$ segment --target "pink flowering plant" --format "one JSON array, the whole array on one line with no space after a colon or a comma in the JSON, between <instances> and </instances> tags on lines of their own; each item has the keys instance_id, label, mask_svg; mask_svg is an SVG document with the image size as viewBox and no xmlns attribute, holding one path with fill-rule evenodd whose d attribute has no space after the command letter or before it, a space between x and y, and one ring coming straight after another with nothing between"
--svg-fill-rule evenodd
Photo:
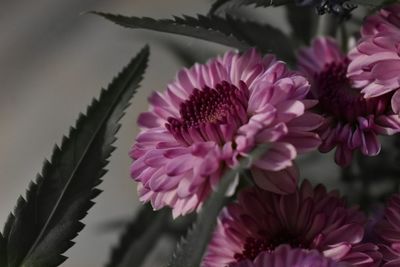
<instances>
[{"instance_id":1,"label":"pink flowering plant","mask_svg":"<svg viewBox=\"0 0 400 267\"><path fill-rule=\"evenodd\" d=\"M147 110L140 111L137 121L139 132L133 137L129 155L131 162L129 169L133 187L137 187L138 199L142 204L134 219L127 226L106 267L143 266L154 248L164 235L178 241L165 266L178 267L400 267L400 158L400 2L388 0L216 0L207 15L187 16L158 20L145 17L130 17L100 12L90 12L127 28L144 29L181 35L224 45L227 49L208 58L192 57L197 51L184 51L189 47L177 47L173 52L187 63L164 87L149 94ZM51 160L45 162L41 174L30 184L25 198L19 198L0 235L0 267L49 267L61 265L67 258L63 255L73 244L73 240L84 227L81 221L94 203L93 199L102 192L98 188L114 146L120 119L144 76L149 57L149 47L145 46L91 104L59 146L55 147ZM257 7L268 12L275 8L286 11L290 33L258 21L251 9Z\"/></svg>"}]
</instances>

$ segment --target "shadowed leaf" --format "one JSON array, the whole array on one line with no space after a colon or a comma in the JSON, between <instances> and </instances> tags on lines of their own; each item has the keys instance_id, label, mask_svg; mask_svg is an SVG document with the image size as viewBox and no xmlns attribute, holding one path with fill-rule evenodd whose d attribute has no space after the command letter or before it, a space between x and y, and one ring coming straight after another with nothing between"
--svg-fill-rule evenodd
<instances>
[{"instance_id":1,"label":"shadowed leaf","mask_svg":"<svg viewBox=\"0 0 400 267\"><path fill-rule=\"evenodd\" d=\"M128 28L145 29L168 33L172 33L196 38L217 43L228 46L234 47L243 50L248 48L248 44L236 38L233 34L231 26L223 18L217 17L208 17L200 15L197 18L188 16L179 17L175 17L172 19L162 19L158 20L146 17L138 17L132 16L132 17L110 14L99 12L92 12L92 13L103 17L117 24Z\"/></svg>"},{"instance_id":2,"label":"shadowed leaf","mask_svg":"<svg viewBox=\"0 0 400 267\"><path fill-rule=\"evenodd\" d=\"M367 6L374 7L378 7L391 4L398 2L400 2L397 0L350 0L347 2L354 4L362 5Z\"/></svg>"},{"instance_id":3,"label":"shadowed leaf","mask_svg":"<svg viewBox=\"0 0 400 267\"><path fill-rule=\"evenodd\" d=\"M213 193L202 208L192 228L188 233L186 237L180 241L168 266L169 267L178 267L199 266L203 255L211 236L213 230L215 226L217 217L225 202L226 198L226 193L230 185L238 174L245 170L249 166L251 161L257 159L266 151L267 147L263 145L261 145L252 152L249 156L249 158L245 158L241 160L239 165L234 169L228 171L222 178L216 192Z\"/></svg>"},{"instance_id":4,"label":"shadowed leaf","mask_svg":"<svg viewBox=\"0 0 400 267\"><path fill-rule=\"evenodd\" d=\"M152 247L156 245L156 242L167 229L168 222L171 216L171 210L166 209L156 212L155 213L149 204L147 204L140 209L134 220L128 224L125 231L121 236L118 246L113 249L110 261L105 267L125 267L140 266L152 248Z\"/></svg>"},{"instance_id":5,"label":"shadowed leaf","mask_svg":"<svg viewBox=\"0 0 400 267\"><path fill-rule=\"evenodd\" d=\"M7 256L6 251L7 253L6 246L6 241L2 234L0 232L0 266L6 266L7 264Z\"/></svg>"},{"instance_id":6,"label":"shadowed leaf","mask_svg":"<svg viewBox=\"0 0 400 267\"><path fill-rule=\"evenodd\" d=\"M1 257L0 261L2 264L4 260L4 267L5 266L8 266L6 265L8 261L7 258L7 239L6 239L9 235L11 230L11 226L12 226L15 220L15 216L11 213L10 213L5 224L3 229L2 240L3 242L1 246L0 247L0 257ZM1 266L3 266L3 265L0 265Z\"/></svg>"},{"instance_id":7,"label":"shadowed leaf","mask_svg":"<svg viewBox=\"0 0 400 267\"><path fill-rule=\"evenodd\" d=\"M147 65L149 50L146 46L112 82L106 90L102 90L99 100L94 100L87 110L87 115L80 115L75 127L70 130L69 137L64 137L60 147L55 146L51 161L45 161L41 174L37 177L36 182L31 182L25 198L19 197L13 216L11 214L2 233L7 245L0 248L0 255L7 254L7 264L1 266L14 267L24 266L29 267L50 267L60 265L66 258L62 254L74 244L72 240L84 226L79 220L85 217L89 209L95 203L91 200L98 195L101 191L95 188L101 183L101 178L106 172L105 167L108 162L107 160L114 149L112 143L116 140L115 135L120 127L119 121L139 85Z\"/></svg>"},{"instance_id":8,"label":"shadowed leaf","mask_svg":"<svg viewBox=\"0 0 400 267\"><path fill-rule=\"evenodd\" d=\"M221 8L226 7L232 8L236 7L249 5L253 5L256 7L263 7L278 6L285 5L290 3L294 3L294 0L217 0L212 6L209 12L212 14L220 10Z\"/></svg>"},{"instance_id":9,"label":"shadowed leaf","mask_svg":"<svg viewBox=\"0 0 400 267\"><path fill-rule=\"evenodd\" d=\"M277 55L280 59L291 61L294 59L293 50L290 39L279 30L268 25L261 25L255 22L243 21L229 16L225 19L217 16L205 16L199 15L197 18L188 16L178 17L174 17L174 19L165 19L157 20L150 18L129 17L98 12L91 12L105 18L119 25L130 28L143 29L147 29L162 32L184 35L233 47L243 50L247 49L252 46L257 47L261 52L266 53L272 52Z\"/></svg>"},{"instance_id":10,"label":"shadowed leaf","mask_svg":"<svg viewBox=\"0 0 400 267\"><path fill-rule=\"evenodd\" d=\"M311 39L315 32L318 18L314 10L310 8L297 6L294 4L290 4L286 6L287 10L287 18L292 30L292 34L297 40L301 41L305 44L309 44Z\"/></svg>"},{"instance_id":11,"label":"shadowed leaf","mask_svg":"<svg viewBox=\"0 0 400 267\"><path fill-rule=\"evenodd\" d=\"M243 40L250 45L258 48L261 52L266 53L271 53L275 54L278 58L285 61L291 65L295 60L294 49L292 44L292 40L280 30L267 24L262 25L254 22L243 22L237 23L237 20L230 16L227 16L227 20L232 26L233 31L235 32L235 36L240 39Z\"/></svg>"},{"instance_id":12,"label":"shadowed leaf","mask_svg":"<svg viewBox=\"0 0 400 267\"><path fill-rule=\"evenodd\" d=\"M228 7L230 8L248 5L253 5L256 7L262 7L279 6L288 4L295 3L295 0L217 0L212 6L209 13L214 13L224 7ZM399 2L398 0L349 0L345 3L362 5L366 6L375 7L386 5L394 3Z\"/></svg>"}]
</instances>

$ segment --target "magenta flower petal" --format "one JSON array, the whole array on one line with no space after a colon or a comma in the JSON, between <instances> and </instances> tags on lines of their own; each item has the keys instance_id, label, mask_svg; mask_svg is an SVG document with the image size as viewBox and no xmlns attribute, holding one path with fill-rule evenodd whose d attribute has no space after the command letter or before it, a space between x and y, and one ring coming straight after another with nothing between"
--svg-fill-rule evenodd
<instances>
[{"instance_id":1,"label":"magenta flower petal","mask_svg":"<svg viewBox=\"0 0 400 267\"><path fill-rule=\"evenodd\" d=\"M360 150L364 155L373 156L379 153L381 147L378 138L378 134L393 134L400 131L400 118L392 112L390 102L391 96L384 95L379 97L365 99L360 90L352 87L350 80L346 77L348 65L351 72L352 65L359 65L358 59L350 62L340 50L338 45L333 39L325 38L317 38L309 48L301 49L299 53L299 66L302 72L308 76L312 85L311 91L314 98L319 100L319 104L314 108L324 116L325 120L317 131L323 141L318 150L324 153L336 148L335 157L336 163L342 166L346 166L350 164L355 150ZM392 97L392 106L396 106L399 97ZM381 90L376 87L369 91ZM381 68L376 72L385 72ZM393 72L384 75L394 75Z\"/></svg>"},{"instance_id":2,"label":"magenta flower petal","mask_svg":"<svg viewBox=\"0 0 400 267\"><path fill-rule=\"evenodd\" d=\"M394 113L399 114L400 114L400 90L396 90L396 91L393 95L391 101L391 105Z\"/></svg>"},{"instance_id":3,"label":"magenta flower petal","mask_svg":"<svg viewBox=\"0 0 400 267\"><path fill-rule=\"evenodd\" d=\"M294 192L297 185L298 170L296 166L290 166L283 170L275 172L266 170L259 168L255 168L257 167L252 168L252 173L254 180L255 184L261 188L278 194L286 194Z\"/></svg>"},{"instance_id":4,"label":"magenta flower petal","mask_svg":"<svg viewBox=\"0 0 400 267\"><path fill-rule=\"evenodd\" d=\"M385 95L393 96L391 103L393 111L397 114L400 114L397 92L400 86L400 58L399 54L400 40L400 4L395 4L384 8L375 14L367 18L364 23L361 31L362 37L357 46L353 48L349 55L352 61L349 66L348 71L348 76L352 81L354 86L361 88L366 98L370 98Z\"/></svg>"},{"instance_id":5,"label":"magenta flower petal","mask_svg":"<svg viewBox=\"0 0 400 267\"><path fill-rule=\"evenodd\" d=\"M296 189L294 193L285 195L277 194L254 187L245 189L239 194L238 201L227 206L219 215L218 223L208 247L202 265L204 267L231 266L241 266L243 260L249 264L258 262L257 258L264 253L272 255L278 250L280 245L285 245L294 249L299 248L306 250L317 250L319 254L338 262L346 263L350 266L365 267L376 267L380 262L381 256L376 245L369 243L362 243L366 219L362 212L356 207L349 208L336 191L329 192L321 185L313 187L308 181L304 181L300 187ZM261 171L258 175L262 175Z\"/></svg>"},{"instance_id":6,"label":"magenta flower petal","mask_svg":"<svg viewBox=\"0 0 400 267\"><path fill-rule=\"evenodd\" d=\"M361 243L352 247L352 253L345 256L342 260L342 261L351 263L350 267L351 266L358 266L362 267L367 266L371 266L376 267L381 266L382 256L382 254L377 250L377 246L375 244L369 243Z\"/></svg>"},{"instance_id":7,"label":"magenta flower petal","mask_svg":"<svg viewBox=\"0 0 400 267\"><path fill-rule=\"evenodd\" d=\"M132 178L139 183L139 196L142 201L151 203L156 210L166 206L172 207L174 216L185 214L199 209L206 198L218 183L222 173L227 169L235 167L241 158L246 157L258 145L267 144L269 148L261 158L253 163L250 167L268 174L262 176L266 181L257 180L265 189L283 193L291 193L296 189L297 173L292 170L293 161L298 154L314 150L320 143L319 137L314 131L322 123L322 117L317 114L311 113L312 101L306 99L310 86L305 77L288 70L284 63L276 60L271 54L263 57L253 49L243 54L229 52L204 64L195 64L192 68L181 70L174 81L169 84L166 91L153 93L149 100L150 110L140 115L138 119L141 130L131 151L130 155L134 161L131 167Z\"/></svg>"},{"instance_id":8,"label":"magenta flower petal","mask_svg":"<svg viewBox=\"0 0 400 267\"><path fill-rule=\"evenodd\" d=\"M292 160L296 158L297 154L296 149L292 144L288 143L275 142L269 149L269 152L258 160L254 162L254 166L262 169L274 171L279 171L293 165L292 164Z\"/></svg>"},{"instance_id":9,"label":"magenta flower petal","mask_svg":"<svg viewBox=\"0 0 400 267\"><path fill-rule=\"evenodd\" d=\"M240 262L229 265L229 267L347 267L350 265L343 263L339 263L332 260L328 258L322 256L319 252L314 250L310 251L305 250L301 249L292 249L290 246L284 245L279 247L271 253L263 252L258 255L254 261L249 260L245 260Z\"/></svg>"},{"instance_id":10,"label":"magenta flower petal","mask_svg":"<svg viewBox=\"0 0 400 267\"><path fill-rule=\"evenodd\" d=\"M392 266L396 266L400 261L400 194L396 194L391 197L387 203L385 208L383 217L377 223L375 229L375 235L378 240L380 251L382 253L384 262L384 267Z\"/></svg>"}]
</instances>

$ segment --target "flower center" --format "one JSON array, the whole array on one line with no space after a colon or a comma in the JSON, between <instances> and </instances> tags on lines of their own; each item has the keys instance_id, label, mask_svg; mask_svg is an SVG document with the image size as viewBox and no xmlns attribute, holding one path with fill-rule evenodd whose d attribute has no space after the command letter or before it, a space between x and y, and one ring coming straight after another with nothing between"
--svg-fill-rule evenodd
<instances>
[{"instance_id":1,"label":"flower center","mask_svg":"<svg viewBox=\"0 0 400 267\"><path fill-rule=\"evenodd\" d=\"M316 91L313 92L319 101L318 108L324 113L331 115L339 120L351 123L356 121L358 117L365 117L369 115L379 115L385 112L390 101L390 96L384 96L367 99L366 100L359 90L352 88L349 80L346 76L347 68L349 62L347 60L340 63L336 62L326 65L323 72L316 74L315 81L315 85Z\"/></svg>"},{"instance_id":2,"label":"flower center","mask_svg":"<svg viewBox=\"0 0 400 267\"><path fill-rule=\"evenodd\" d=\"M189 145L197 141L214 141L222 145L226 141L231 139L234 131L248 121L247 112L248 88L244 82L240 82L239 88L234 85L224 81L213 88L205 86L202 90L194 89L188 100L181 103L180 108L180 118L169 117L168 122L165 126L174 137L178 141L186 145Z\"/></svg>"},{"instance_id":3,"label":"flower center","mask_svg":"<svg viewBox=\"0 0 400 267\"><path fill-rule=\"evenodd\" d=\"M301 242L299 238L292 234L285 232L282 233L271 239L265 239L261 238L257 239L251 237L247 237L242 253L235 253L234 258L239 262L246 259L253 260L257 257L258 254L265 251L268 252L272 252L278 246L283 244L287 244L294 248L306 248L309 246Z\"/></svg>"}]
</instances>

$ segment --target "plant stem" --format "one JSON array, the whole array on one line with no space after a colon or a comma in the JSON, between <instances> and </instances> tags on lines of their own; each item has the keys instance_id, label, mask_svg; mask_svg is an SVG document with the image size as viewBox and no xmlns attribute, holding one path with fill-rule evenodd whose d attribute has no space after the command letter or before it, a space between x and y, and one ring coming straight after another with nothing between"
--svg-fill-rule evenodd
<instances>
[{"instance_id":1,"label":"plant stem","mask_svg":"<svg viewBox=\"0 0 400 267\"><path fill-rule=\"evenodd\" d=\"M336 37L336 34L338 26L337 19L331 15L329 14L324 14L319 17L318 29L317 30L317 35L322 36L329 36Z\"/></svg>"},{"instance_id":2,"label":"plant stem","mask_svg":"<svg viewBox=\"0 0 400 267\"><path fill-rule=\"evenodd\" d=\"M347 29L345 23L341 23L340 28L340 33L341 47L343 52L347 53L349 48L349 42Z\"/></svg>"}]
</instances>

